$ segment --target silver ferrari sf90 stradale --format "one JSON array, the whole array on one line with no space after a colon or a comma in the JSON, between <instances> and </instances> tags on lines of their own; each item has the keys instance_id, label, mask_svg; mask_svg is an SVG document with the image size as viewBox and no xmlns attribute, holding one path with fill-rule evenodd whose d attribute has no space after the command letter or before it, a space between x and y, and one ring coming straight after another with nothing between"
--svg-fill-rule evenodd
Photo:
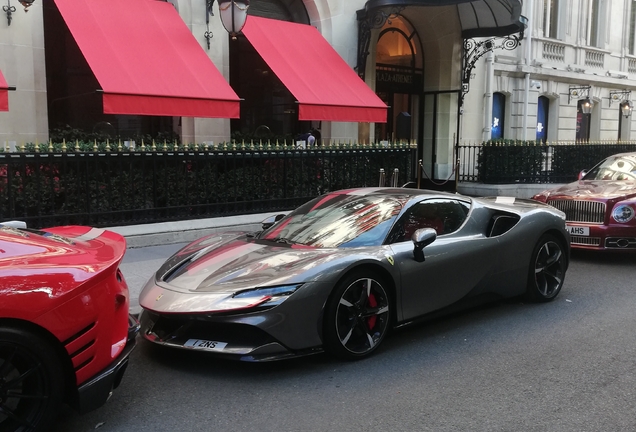
<instances>
[{"instance_id":1,"label":"silver ferrari sf90 stradale","mask_svg":"<svg viewBox=\"0 0 636 432\"><path fill-rule=\"evenodd\" d=\"M305 204L287 215L266 220L260 233L229 232L207 236L188 245L167 260L145 286L140 296L142 332L144 338L157 344L184 349L199 350L248 361L266 361L326 351L341 358L352 359L365 357L376 350L391 328L494 298L521 296L538 303L555 299L562 287L569 260L569 237L563 213L555 208L533 201L510 198L472 198L459 195L413 189L361 188L328 193Z\"/></svg>"}]
</instances>

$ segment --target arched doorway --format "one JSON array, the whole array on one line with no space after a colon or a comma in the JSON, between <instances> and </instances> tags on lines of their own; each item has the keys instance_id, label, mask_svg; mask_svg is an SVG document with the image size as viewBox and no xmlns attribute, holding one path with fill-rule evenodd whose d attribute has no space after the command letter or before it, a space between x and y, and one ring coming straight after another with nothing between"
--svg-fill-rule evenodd
<instances>
[{"instance_id":1,"label":"arched doorway","mask_svg":"<svg viewBox=\"0 0 636 432\"><path fill-rule=\"evenodd\" d=\"M285 139L291 141L298 134L319 126L298 120L296 99L280 80L250 43L245 36L239 35L236 40L230 39L230 85L242 100L240 118L231 120L232 138L236 140L250 140ZM302 0L261 0L251 2L247 15L305 24L310 23L308 14Z\"/></svg>"},{"instance_id":2,"label":"arched doorway","mask_svg":"<svg viewBox=\"0 0 636 432\"><path fill-rule=\"evenodd\" d=\"M423 87L423 73L424 63L421 44L418 35L409 22L403 16L398 16L387 21L380 30L376 47L376 93L388 106L387 124L376 123L375 136L377 140L406 140L417 139L419 106Z\"/></svg>"}]
</instances>

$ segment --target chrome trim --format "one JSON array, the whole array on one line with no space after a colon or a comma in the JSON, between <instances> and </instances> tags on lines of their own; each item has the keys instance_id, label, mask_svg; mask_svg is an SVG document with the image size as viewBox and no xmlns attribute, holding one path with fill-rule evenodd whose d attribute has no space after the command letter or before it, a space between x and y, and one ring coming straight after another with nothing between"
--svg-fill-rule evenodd
<instances>
[{"instance_id":1,"label":"chrome trim","mask_svg":"<svg viewBox=\"0 0 636 432\"><path fill-rule=\"evenodd\" d=\"M572 236L571 237L571 244L581 245L592 246L600 246L601 240L600 238L596 237L573 236Z\"/></svg>"},{"instance_id":2,"label":"chrome trim","mask_svg":"<svg viewBox=\"0 0 636 432\"><path fill-rule=\"evenodd\" d=\"M636 238L628 237L609 237L605 239L605 248L628 249L636 249Z\"/></svg>"},{"instance_id":3,"label":"chrome trim","mask_svg":"<svg viewBox=\"0 0 636 432\"><path fill-rule=\"evenodd\" d=\"M548 200L548 204L562 211L566 214L566 222L579 222L597 224L604 224L606 209L606 204L603 202L583 200Z\"/></svg>"}]
</instances>

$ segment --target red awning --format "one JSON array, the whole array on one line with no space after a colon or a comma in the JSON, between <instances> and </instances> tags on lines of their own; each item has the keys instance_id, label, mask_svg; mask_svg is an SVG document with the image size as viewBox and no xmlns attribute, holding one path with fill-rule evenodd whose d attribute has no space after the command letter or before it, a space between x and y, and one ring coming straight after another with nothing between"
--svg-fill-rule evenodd
<instances>
[{"instance_id":1,"label":"red awning","mask_svg":"<svg viewBox=\"0 0 636 432\"><path fill-rule=\"evenodd\" d=\"M231 118L239 118L239 99L198 43L171 3L154 0L54 0L69 29L103 90L103 113L114 114Z\"/></svg>"},{"instance_id":2,"label":"red awning","mask_svg":"<svg viewBox=\"0 0 636 432\"><path fill-rule=\"evenodd\" d=\"M8 97L8 93L9 87L1 71L0 72L0 111L9 111Z\"/></svg>"},{"instance_id":3,"label":"red awning","mask_svg":"<svg viewBox=\"0 0 636 432\"><path fill-rule=\"evenodd\" d=\"M380 99L339 55L316 29L312 26L252 16L248 16L243 33L277 76L299 102L299 120L321 120L351 122L387 122L387 107Z\"/></svg>"}]
</instances>

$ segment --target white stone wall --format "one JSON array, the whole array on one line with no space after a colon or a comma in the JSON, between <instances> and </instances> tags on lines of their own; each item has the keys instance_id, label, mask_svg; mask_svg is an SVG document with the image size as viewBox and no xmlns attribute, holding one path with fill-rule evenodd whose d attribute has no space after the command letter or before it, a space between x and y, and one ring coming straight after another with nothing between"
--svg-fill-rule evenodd
<instances>
[{"instance_id":1,"label":"white stone wall","mask_svg":"<svg viewBox=\"0 0 636 432\"><path fill-rule=\"evenodd\" d=\"M610 91L631 90L631 100L636 99L636 58L628 55L628 37L631 0L607 0L603 2L606 8L599 25L602 42L601 47L590 47L587 42L590 0L560 0L561 5L558 38L554 39L544 36L543 19L543 0L524 0L522 14L530 19L527 35L531 37L531 50L529 58L526 51L527 37L514 52L495 50L493 67L489 70L485 55L477 64L465 108L462 140L475 142L488 138L490 129L489 116L481 114L492 109L491 97L493 92L501 92L507 95L505 139L534 139L537 122L537 98L544 95L550 99L549 141L574 141L576 134L577 99L569 98L570 88L591 85L589 96L595 103L592 115L590 140L616 140L618 136L619 101L612 101L610 107ZM636 137L632 117L626 119L631 125L628 135L621 138L627 139ZM530 87L527 82L538 81L540 88ZM524 119L528 129L523 131ZM488 92L488 82L492 84Z\"/></svg>"},{"instance_id":2,"label":"white stone wall","mask_svg":"<svg viewBox=\"0 0 636 432\"><path fill-rule=\"evenodd\" d=\"M31 142L46 142L48 138L48 114L46 92L44 45L44 37L41 2L36 2L25 12L23 7L16 0L10 4L17 9L12 15L12 23L8 25L5 13L0 14L0 68L9 86L17 87L15 91L9 91L9 112L0 112L0 148L11 143L18 146Z\"/></svg>"}]
</instances>

